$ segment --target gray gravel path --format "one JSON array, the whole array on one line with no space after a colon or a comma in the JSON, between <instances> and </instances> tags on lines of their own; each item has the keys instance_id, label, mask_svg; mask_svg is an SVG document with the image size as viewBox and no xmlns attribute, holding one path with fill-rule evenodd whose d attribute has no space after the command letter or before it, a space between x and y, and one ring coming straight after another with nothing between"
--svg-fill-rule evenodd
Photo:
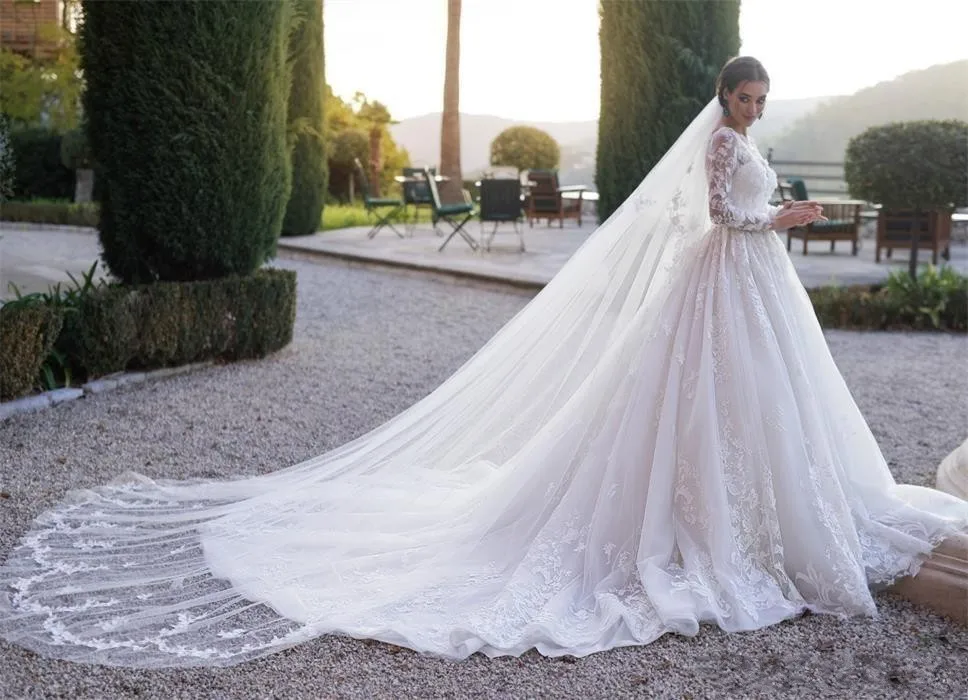
<instances>
[{"instance_id":1,"label":"gray gravel path","mask_svg":"<svg viewBox=\"0 0 968 700\"><path fill-rule=\"evenodd\" d=\"M222 366L79 400L35 415L22 415L0 424L0 486L11 496L0 501L0 557L4 556L34 516L60 498L66 489L101 483L130 468L155 476L213 476L270 471L322 452L378 425L432 390L529 300L527 295L339 264L282 260L279 265L298 270L299 300L296 335L292 345L267 360ZM845 621L812 615L762 631L731 636L706 626L696 638L667 636L648 646L601 653L582 659L546 659L532 652L518 659L443 661L373 642L329 637L230 669L146 672L48 661L0 641L0 696L86 698L308 698L741 697L896 697L947 698L968 696L968 631L890 596L880 596L880 619ZM938 462L968 435L968 342L964 336L830 332L831 348L900 481L931 485Z\"/></svg>"}]
</instances>

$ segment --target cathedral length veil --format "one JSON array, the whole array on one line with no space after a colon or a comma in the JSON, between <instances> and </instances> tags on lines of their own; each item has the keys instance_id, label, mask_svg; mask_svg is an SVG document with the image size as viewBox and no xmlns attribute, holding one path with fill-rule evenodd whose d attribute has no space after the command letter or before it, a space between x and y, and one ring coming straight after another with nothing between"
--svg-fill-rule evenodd
<instances>
[{"instance_id":1,"label":"cathedral length veil","mask_svg":"<svg viewBox=\"0 0 968 700\"><path fill-rule=\"evenodd\" d=\"M668 317L660 313L685 259L710 229L703 158L721 110L714 98L618 210L598 228L545 288L439 388L391 420L340 448L264 476L232 480L162 481L129 472L107 486L74 492L36 520L0 570L0 636L47 656L112 665L150 667L236 664L330 632L377 639L444 656L519 654L535 647L544 654L582 654L652 640L669 630L693 634L701 617L740 630L788 617L807 605L778 608L760 616L722 613L730 606L713 597L689 597L689 581L671 578L661 563L675 557L672 530L673 477L683 442L699 436L675 434L674 415L682 374L673 357L666 366L644 366L643 349L666 340ZM822 384L850 428L850 458L863 454L850 481L871 496L867 522L888 531L900 554L888 576L916 569L922 555L952 528L953 519L924 512L953 506L916 487L903 507L886 465L836 371ZM885 512L912 509L917 526L900 533L874 522L879 502Z\"/></svg>"}]
</instances>

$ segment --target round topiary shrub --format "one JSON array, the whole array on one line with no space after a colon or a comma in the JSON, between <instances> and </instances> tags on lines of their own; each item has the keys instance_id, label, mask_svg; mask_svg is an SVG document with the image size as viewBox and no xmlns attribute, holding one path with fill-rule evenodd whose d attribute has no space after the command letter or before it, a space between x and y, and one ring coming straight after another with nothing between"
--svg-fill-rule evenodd
<instances>
[{"instance_id":1,"label":"round topiary shrub","mask_svg":"<svg viewBox=\"0 0 968 700\"><path fill-rule=\"evenodd\" d=\"M896 122L870 128L850 140L845 155L845 177L851 197L881 204L888 209L908 209L926 211L964 206L968 205L968 123L959 120Z\"/></svg>"},{"instance_id":2,"label":"round topiary shrub","mask_svg":"<svg viewBox=\"0 0 968 700\"><path fill-rule=\"evenodd\" d=\"M884 226L909 223L911 252L909 260L909 274L915 278L917 271L917 253L925 223L931 231L955 208L968 204L968 123L958 120L923 120L887 124L870 128L850 140L845 155L845 179L851 196L882 205L880 215Z\"/></svg>"},{"instance_id":3,"label":"round topiary shrub","mask_svg":"<svg viewBox=\"0 0 968 700\"><path fill-rule=\"evenodd\" d=\"M512 166L520 171L532 169L556 169L560 164L560 147L553 137L541 130L531 126L515 126L504 130L495 138L491 145L490 164L494 166Z\"/></svg>"}]
</instances>

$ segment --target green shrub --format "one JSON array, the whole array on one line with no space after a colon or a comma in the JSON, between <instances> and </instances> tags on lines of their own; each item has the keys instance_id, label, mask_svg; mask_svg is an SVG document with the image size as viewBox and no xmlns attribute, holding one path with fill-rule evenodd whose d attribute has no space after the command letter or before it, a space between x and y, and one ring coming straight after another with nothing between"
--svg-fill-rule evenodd
<instances>
[{"instance_id":1,"label":"green shrub","mask_svg":"<svg viewBox=\"0 0 968 700\"><path fill-rule=\"evenodd\" d=\"M61 161L65 167L72 170L93 168L93 161L86 133L82 127L66 132L61 139Z\"/></svg>"},{"instance_id":2,"label":"green shrub","mask_svg":"<svg viewBox=\"0 0 968 700\"><path fill-rule=\"evenodd\" d=\"M297 27L290 41L292 59L294 63L292 84L289 96L289 110L288 115L290 134L295 141L292 157L292 188L282 226L282 235L289 236L310 235L318 229L327 192L327 165L324 138L324 65L322 0L297 0L298 10L295 14Z\"/></svg>"},{"instance_id":3,"label":"green shrub","mask_svg":"<svg viewBox=\"0 0 968 700\"><path fill-rule=\"evenodd\" d=\"M73 285L63 288L60 282L49 286L46 292L23 295L13 282L10 286L15 295L15 299L7 303L3 308L12 308L29 305L41 305L62 314L63 321L61 329L48 356L43 362L40 383L45 390L61 386L70 386L74 376L84 376L73 343L75 336L71 329L76 326L78 315L83 304L96 292L108 289L109 285L107 281L102 279L95 283L98 262L94 262L79 280L71 273L67 272Z\"/></svg>"},{"instance_id":4,"label":"green shrub","mask_svg":"<svg viewBox=\"0 0 968 700\"><path fill-rule=\"evenodd\" d=\"M208 1L167 3L162 12L154 2L87 2L81 32L82 62L86 83L84 103L92 154L98 165L101 210L100 235L104 258L113 274L127 284L208 279L252 273L274 254L291 185L286 116L290 74L287 61L287 39L291 2Z\"/></svg>"},{"instance_id":5,"label":"green shrub","mask_svg":"<svg viewBox=\"0 0 968 700\"><path fill-rule=\"evenodd\" d=\"M601 100L595 179L599 193L598 212L600 221L608 218L652 169L685 128L715 95L715 81L722 66L739 51L739 2L735 0L692 0L685 2L600 2Z\"/></svg>"},{"instance_id":6,"label":"green shrub","mask_svg":"<svg viewBox=\"0 0 968 700\"><path fill-rule=\"evenodd\" d=\"M490 164L494 166L512 166L520 171L532 169L557 169L560 162L560 148L557 142L546 132L534 127L521 125L508 128L501 132L492 142L490 148Z\"/></svg>"},{"instance_id":7,"label":"green shrub","mask_svg":"<svg viewBox=\"0 0 968 700\"><path fill-rule=\"evenodd\" d=\"M921 271L916 279L905 273L893 271L884 285L846 287L826 286L808 291L819 321L823 327L863 330L942 330L962 333L968 331L968 276L964 276L947 266L939 269L929 265Z\"/></svg>"},{"instance_id":8,"label":"green shrub","mask_svg":"<svg viewBox=\"0 0 968 700\"><path fill-rule=\"evenodd\" d=\"M939 269L929 264L916 278L893 270L884 286L884 293L895 315L906 324L918 328L965 330L968 311L968 276L959 275L953 268L946 266Z\"/></svg>"},{"instance_id":9,"label":"green shrub","mask_svg":"<svg viewBox=\"0 0 968 700\"><path fill-rule=\"evenodd\" d=\"M10 144L13 152L14 170L12 199L48 198L73 200L75 181L74 172L63 165L61 157L61 135L51 130L35 128L33 129L13 130L10 134Z\"/></svg>"},{"instance_id":10,"label":"green shrub","mask_svg":"<svg viewBox=\"0 0 968 700\"><path fill-rule=\"evenodd\" d=\"M64 316L62 309L34 302L18 304L12 303L0 307L0 400L9 400L25 395L33 389L45 360L49 354L60 331Z\"/></svg>"},{"instance_id":11,"label":"green shrub","mask_svg":"<svg viewBox=\"0 0 968 700\"><path fill-rule=\"evenodd\" d=\"M851 197L882 204L892 210L906 209L917 210L947 209L968 205L968 123L956 120L896 122L870 128L850 140L846 151L844 167L845 177Z\"/></svg>"},{"instance_id":12,"label":"green shrub","mask_svg":"<svg viewBox=\"0 0 968 700\"><path fill-rule=\"evenodd\" d=\"M94 202L75 203L71 202L47 202L41 201L25 202L16 201L4 203L0 210L0 220L29 223L94 227L98 227L99 217L99 205Z\"/></svg>"}]
</instances>

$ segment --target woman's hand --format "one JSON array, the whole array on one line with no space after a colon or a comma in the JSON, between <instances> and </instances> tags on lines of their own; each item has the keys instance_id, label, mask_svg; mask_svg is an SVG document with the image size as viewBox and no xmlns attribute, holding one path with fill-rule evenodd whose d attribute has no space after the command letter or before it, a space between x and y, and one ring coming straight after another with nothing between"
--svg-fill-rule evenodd
<instances>
[{"instance_id":1,"label":"woman's hand","mask_svg":"<svg viewBox=\"0 0 968 700\"><path fill-rule=\"evenodd\" d=\"M824 221L828 220L823 215L821 205L814 201L786 201L774 219L774 229L783 230L806 225L815 221Z\"/></svg>"}]
</instances>

